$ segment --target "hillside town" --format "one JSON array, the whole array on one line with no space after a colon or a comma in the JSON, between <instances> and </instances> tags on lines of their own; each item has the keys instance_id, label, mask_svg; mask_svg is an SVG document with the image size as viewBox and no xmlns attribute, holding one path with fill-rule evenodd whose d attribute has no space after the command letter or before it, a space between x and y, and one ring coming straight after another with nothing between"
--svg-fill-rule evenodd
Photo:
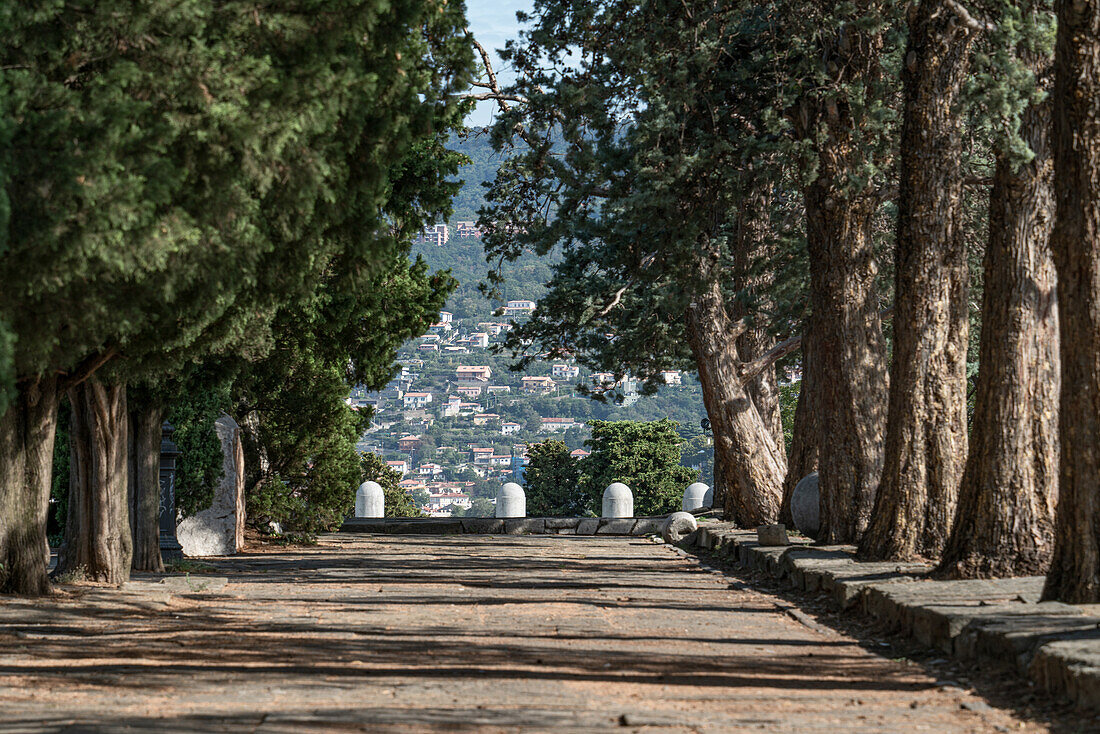
<instances>
[{"instance_id":1,"label":"hillside town","mask_svg":"<svg viewBox=\"0 0 1100 734\"><path fill-rule=\"evenodd\" d=\"M372 409L371 429L362 437L357 449L382 456L389 468L401 475L400 485L411 495L422 512L434 516L449 516L467 511L478 496L492 501L495 486L507 481L522 482L529 444L553 437L566 441L574 458L582 461L589 453L584 444L590 433L585 420L605 417L644 400L639 381L629 376L618 379L612 373L587 371L571 359L536 362L520 372L510 371L508 357L495 351L515 324L530 316L536 306L532 300L514 298L477 321L459 318L445 310L423 335L397 353L401 372L380 392L354 388L347 401L354 410ZM680 370L668 370L661 374L664 399L690 403L691 429L698 432L696 415L702 412L698 386ZM606 405L577 395L574 388L582 382L597 390L615 389L621 400ZM446 224L428 228L420 237L449 241L450 230Z\"/></svg>"}]
</instances>

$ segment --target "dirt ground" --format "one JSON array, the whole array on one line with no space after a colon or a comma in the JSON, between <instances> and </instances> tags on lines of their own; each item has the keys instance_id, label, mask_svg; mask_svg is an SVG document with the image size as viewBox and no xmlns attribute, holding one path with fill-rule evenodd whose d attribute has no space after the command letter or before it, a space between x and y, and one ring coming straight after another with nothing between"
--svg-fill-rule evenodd
<instances>
[{"instance_id":1,"label":"dirt ground","mask_svg":"<svg viewBox=\"0 0 1100 734\"><path fill-rule=\"evenodd\" d=\"M658 732L1100 732L1100 721L1034 705L1026 685L1016 679L983 677L931 659L922 664L901 658L889 642L792 618L790 602L645 539L554 536L332 536L313 548L267 548L211 562L210 579L143 577L121 589L70 585L48 600L0 598L0 732L68 732L352 732L583 732L604 730Z\"/></svg>"}]
</instances>

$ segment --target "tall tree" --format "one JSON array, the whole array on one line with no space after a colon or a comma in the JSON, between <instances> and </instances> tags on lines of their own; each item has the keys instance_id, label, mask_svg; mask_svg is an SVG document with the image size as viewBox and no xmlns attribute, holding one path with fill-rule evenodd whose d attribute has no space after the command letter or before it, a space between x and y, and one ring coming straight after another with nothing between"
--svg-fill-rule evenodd
<instances>
[{"instance_id":1,"label":"tall tree","mask_svg":"<svg viewBox=\"0 0 1100 734\"><path fill-rule=\"evenodd\" d=\"M573 457L567 445L561 440L549 439L542 442L529 445L527 451L528 462L524 472L524 484L528 516L582 516L593 511L589 496L580 488L580 469L578 460Z\"/></svg>"},{"instance_id":2,"label":"tall tree","mask_svg":"<svg viewBox=\"0 0 1100 734\"><path fill-rule=\"evenodd\" d=\"M966 417L966 359L968 340L968 262L959 222L962 183L959 101L970 63L970 48L980 27L961 5L953 0L921 0L910 7L908 43L903 62L904 103L901 135L895 269L894 339L883 472L868 528L859 546L862 558L899 560L939 556L950 530L967 448Z\"/></svg>"},{"instance_id":3,"label":"tall tree","mask_svg":"<svg viewBox=\"0 0 1100 734\"><path fill-rule=\"evenodd\" d=\"M976 76L985 89L998 89L998 102L1015 97L1027 105L1021 114L1009 115L1008 126L1018 126L1018 134L997 141L984 270L981 318L980 359L969 453L960 488L958 510L937 574L953 578L982 578L1045 574L1053 548L1054 511L1058 490L1058 399L1059 395L1058 324L1054 265L1049 240L1054 221L1053 163L1050 141L1051 115L1049 42L1053 33L1053 16L1038 2L1020 11L1011 6L993 35L1006 52L991 54L997 66ZM1015 137L1024 145L1023 158L1014 149ZM1020 90L1003 89L1016 76Z\"/></svg>"},{"instance_id":4,"label":"tall tree","mask_svg":"<svg viewBox=\"0 0 1100 734\"><path fill-rule=\"evenodd\" d=\"M1043 596L1071 603L1095 603L1100 600L1100 497L1095 480L1100 474L1100 233L1100 0L1059 0L1055 4L1057 16L1057 36L1054 65L1053 139L1056 218L1051 240L1057 272L1062 382L1060 412L1060 494L1057 508L1054 553Z\"/></svg>"},{"instance_id":5,"label":"tall tree","mask_svg":"<svg viewBox=\"0 0 1100 734\"><path fill-rule=\"evenodd\" d=\"M805 146L801 164L810 273L810 300L816 349L804 354L803 367L825 378L805 384L815 409L816 444L828 447L817 455L821 503L820 541L832 543L856 543L866 526L880 477L887 394L886 351L881 325L873 226L892 153L891 79L883 70L884 57L892 52L894 3L864 2L795 3L784 15L792 27L784 40L799 49L786 55L791 79L799 93L790 114L795 139Z\"/></svg>"},{"instance_id":6,"label":"tall tree","mask_svg":"<svg viewBox=\"0 0 1100 734\"><path fill-rule=\"evenodd\" d=\"M565 0L539 5L532 26L508 56L521 75L514 89L493 91L506 109L494 131L498 147L513 152L491 187L482 220L489 228L487 256L514 259L528 249L561 255L548 289L532 319L509 335L509 345L523 355L569 351L594 370L641 376L653 390L661 369L696 367L715 438L716 461L728 516L747 525L775 519L779 506L786 456L772 429L774 410L751 399L757 378L774 367L774 354L743 355L736 340L754 329L790 327L765 313L743 313L740 306L765 299L736 299L751 288L743 266L768 250L759 234L773 235L787 225L771 222L771 207L738 221L750 202L770 200L775 161L758 135L756 113L769 95L766 87L755 82L752 22L736 5L666 2L631 3L611 0L596 4ZM568 56L575 52L585 59L579 65Z\"/></svg>"}]
</instances>

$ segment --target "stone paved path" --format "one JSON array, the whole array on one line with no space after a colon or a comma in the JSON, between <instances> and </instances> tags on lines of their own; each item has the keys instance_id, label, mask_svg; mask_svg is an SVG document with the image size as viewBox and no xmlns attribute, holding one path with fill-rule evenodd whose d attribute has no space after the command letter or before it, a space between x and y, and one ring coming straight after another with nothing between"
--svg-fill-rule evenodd
<instances>
[{"instance_id":1,"label":"stone paved path","mask_svg":"<svg viewBox=\"0 0 1100 734\"><path fill-rule=\"evenodd\" d=\"M940 686L918 666L877 657L837 632L807 628L776 609L776 600L644 539L617 538L448 536L438 537L327 536L317 548L261 550L214 564L229 584L174 581L170 587L144 580L121 590L70 586L63 597L43 602L0 599L0 732L44 731L271 732L573 731L718 732L937 732L1048 731L1043 724L1019 720L964 690Z\"/></svg>"}]
</instances>

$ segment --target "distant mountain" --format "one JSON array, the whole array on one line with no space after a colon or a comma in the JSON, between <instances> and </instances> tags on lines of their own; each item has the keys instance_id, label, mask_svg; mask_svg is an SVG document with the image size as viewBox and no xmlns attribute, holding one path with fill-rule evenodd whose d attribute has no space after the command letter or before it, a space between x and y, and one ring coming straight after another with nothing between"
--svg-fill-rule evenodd
<instances>
[{"instance_id":1,"label":"distant mountain","mask_svg":"<svg viewBox=\"0 0 1100 734\"><path fill-rule=\"evenodd\" d=\"M493 152L487 129L472 129L464 136L452 135L447 147L467 156L472 162L461 169L459 176L464 181L464 185L454 201L454 214L451 221L464 220L476 220L478 211L484 202L484 188L481 184L492 180L502 160L502 155Z\"/></svg>"}]
</instances>

